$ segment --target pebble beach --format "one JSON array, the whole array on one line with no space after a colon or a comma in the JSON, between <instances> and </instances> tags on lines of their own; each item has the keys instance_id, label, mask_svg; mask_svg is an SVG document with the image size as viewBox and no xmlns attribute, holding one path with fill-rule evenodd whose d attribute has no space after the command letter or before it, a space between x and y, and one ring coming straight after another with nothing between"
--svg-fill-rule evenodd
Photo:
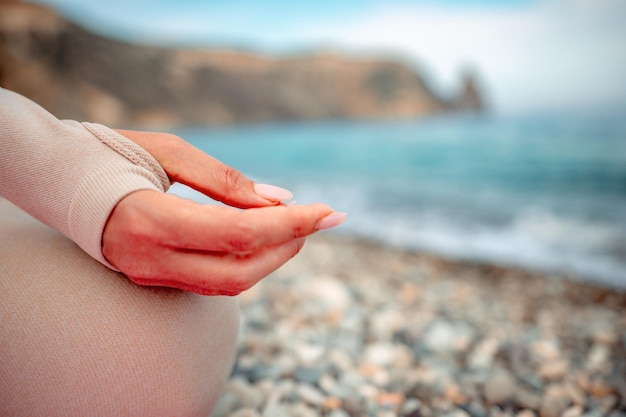
<instances>
[{"instance_id":1,"label":"pebble beach","mask_svg":"<svg viewBox=\"0 0 626 417\"><path fill-rule=\"evenodd\" d=\"M626 417L626 291L598 287L557 276L470 262L452 262L431 255L407 252L349 238L317 235L309 239L300 255L240 297L243 315L237 364L224 393L210 417L355 417L359 416L402 417L440 416L457 417Z\"/></svg>"}]
</instances>

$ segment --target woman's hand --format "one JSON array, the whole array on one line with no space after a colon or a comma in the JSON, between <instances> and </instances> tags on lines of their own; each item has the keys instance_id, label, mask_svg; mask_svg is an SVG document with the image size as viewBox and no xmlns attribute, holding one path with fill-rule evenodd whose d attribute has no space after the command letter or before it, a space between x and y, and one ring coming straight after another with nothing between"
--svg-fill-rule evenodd
<instances>
[{"instance_id":1,"label":"woman's hand","mask_svg":"<svg viewBox=\"0 0 626 417\"><path fill-rule=\"evenodd\" d=\"M232 168L227 166L174 135L119 130L119 132L144 148L158 160L173 181L181 182L225 204L247 210L214 205L203 205L171 195L147 190L134 192L122 199L113 210L103 232L103 253L107 260L138 284L173 287L206 295L236 295L252 286L297 254L303 245L305 237L319 230L336 226L345 220L346 215L321 204L294 206L286 206L279 204L292 196L287 190L272 186L256 184Z\"/></svg>"}]
</instances>

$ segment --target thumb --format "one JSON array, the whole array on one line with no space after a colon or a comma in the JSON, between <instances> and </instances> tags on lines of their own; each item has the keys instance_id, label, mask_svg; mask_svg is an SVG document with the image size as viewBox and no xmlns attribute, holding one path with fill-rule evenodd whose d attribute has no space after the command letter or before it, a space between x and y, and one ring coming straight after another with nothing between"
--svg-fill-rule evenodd
<instances>
[{"instance_id":1,"label":"thumb","mask_svg":"<svg viewBox=\"0 0 626 417\"><path fill-rule=\"evenodd\" d=\"M163 133L122 130L116 129L116 131L141 146L157 160L167 173L171 180L184 184L216 200L231 206L242 208L260 207L275 205L292 198L291 192L282 188L271 185L255 183L240 172L193 146L176 135Z\"/></svg>"}]
</instances>

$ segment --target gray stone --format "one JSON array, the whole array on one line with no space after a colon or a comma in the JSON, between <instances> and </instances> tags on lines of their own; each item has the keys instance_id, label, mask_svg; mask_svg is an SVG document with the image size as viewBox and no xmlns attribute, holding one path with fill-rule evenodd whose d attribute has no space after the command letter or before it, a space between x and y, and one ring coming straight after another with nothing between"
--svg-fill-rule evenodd
<instances>
[{"instance_id":1,"label":"gray stone","mask_svg":"<svg viewBox=\"0 0 626 417\"><path fill-rule=\"evenodd\" d=\"M280 375L280 370L272 365L264 363L258 363L249 367L243 368L239 368L236 370L236 374L244 376L247 380L253 383L266 378L274 379Z\"/></svg>"},{"instance_id":2,"label":"gray stone","mask_svg":"<svg viewBox=\"0 0 626 417\"><path fill-rule=\"evenodd\" d=\"M232 393L239 399L239 403L242 407L246 407L256 409L260 407L264 400L264 394L254 386L250 385L247 381L242 378L234 378L228 383L227 390Z\"/></svg>"},{"instance_id":3,"label":"gray stone","mask_svg":"<svg viewBox=\"0 0 626 417\"><path fill-rule=\"evenodd\" d=\"M364 353L364 360L369 363L381 366L387 366L391 364L394 360L395 356L394 346L389 343L378 343L367 346Z\"/></svg>"},{"instance_id":4,"label":"gray stone","mask_svg":"<svg viewBox=\"0 0 626 417\"><path fill-rule=\"evenodd\" d=\"M421 402L419 399L411 397L405 400L401 410L403 415L414 413L417 413L421 406Z\"/></svg>"},{"instance_id":5,"label":"gray stone","mask_svg":"<svg viewBox=\"0 0 626 417\"><path fill-rule=\"evenodd\" d=\"M466 408L469 413L472 417L487 417L488 414L487 411L480 402L476 401L473 401L467 405Z\"/></svg>"},{"instance_id":6,"label":"gray stone","mask_svg":"<svg viewBox=\"0 0 626 417\"><path fill-rule=\"evenodd\" d=\"M229 391L225 391L222 395L213 409L210 417L221 417L226 416L232 411L239 407L240 403L238 396L234 393Z\"/></svg>"},{"instance_id":7,"label":"gray stone","mask_svg":"<svg viewBox=\"0 0 626 417\"><path fill-rule=\"evenodd\" d=\"M583 414L583 410L584 411L582 407L578 405L575 405L568 408L562 413L560 417L579 417Z\"/></svg>"},{"instance_id":8,"label":"gray stone","mask_svg":"<svg viewBox=\"0 0 626 417\"><path fill-rule=\"evenodd\" d=\"M520 407L528 409L537 409L541 406L542 400L541 396L530 390L523 387L521 387L516 390L515 396L516 402Z\"/></svg>"},{"instance_id":9,"label":"gray stone","mask_svg":"<svg viewBox=\"0 0 626 417\"><path fill-rule=\"evenodd\" d=\"M307 284L307 294L311 297L317 299L320 304L323 305L326 310L342 312L346 310L352 302L352 296L346 285L334 277L326 276L317 277Z\"/></svg>"},{"instance_id":10,"label":"gray stone","mask_svg":"<svg viewBox=\"0 0 626 417\"><path fill-rule=\"evenodd\" d=\"M423 338L423 343L426 348L432 351L438 352L445 351L450 351L454 350L454 345L457 335L457 329L452 323L442 320L438 320L432 324L427 330Z\"/></svg>"},{"instance_id":11,"label":"gray stone","mask_svg":"<svg viewBox=\"0 0 626 417\"><path fill-rule=\"evenodd\" d=\"M333 410L327 414L327 417L350 417L350 414L346 411L342 409L335 409Z\"/></svg>"},{"instance_id":12,"label":"gray stone","mask_svg":"<svg viewBox=\"0 0 626 417\"><path fill-rule=\"evenodd\" d=\"M565 410L568 404L564 397L557 396L551 395L547 395L543 398L540 410L540 417L561 417L561 415Z\"/></svg>"},{"instance_id":13,"label":"gray stone","mask_svg":"<svg viewBox=\"0 0 626 417\"><path fill-rule=\"evenodd\" d=\"M229 417L261 417L261 415L257 410L250 408L243 408L236 411L229 415Z\"/></svg>"},{"instance_id":14,"label":"gray stone","mask_svg":"<svg viewBox=\"0 0 626 417\"><path fill-rule=\"evenodd\" d=\"M476 370L483 369L487 369L492 367L493 361L496 353L498 352L499 342L496 338L485 338L479 342L469 355L467 368Z\"/></svg>"},{"instance_id":15,"label":"gray stone","mask_svg":"<svg viewBox=\"0 0 626 417\"><path fill-rule=\"evenodd\" d=\"M294 372L293 375L296 381L311 384L317 384L324 373L321 369L313 367L297 367Z\"/></svg>"},{"instance_id":16,"label":"gray stone","mask_svg":"<svg viewBox=\"0 0 626 417\"><path fill-rule=\"evenodd\" d=\"M611 369L610 358L610 353L611 349L610 346L603 344L597 343L592 346L589 352L587 358L586 368L590 371L595 372L600 372Z\"/></svg>"},{"instance_id":17,"label":"gray stone","mask_svg":"<svg viewBox=\"0 0 626 417\"><path fill-rule=\"evenodd\" d=\"M308 343L299 343L294 347L294 352L300 363L306 366L314 366L321 359L323 355L325 350L324 346L320 344Z\"/></svg>"},{"instance_id":18,"label":"gray stone","mask_svg":"<svg viewBox=\"0 0 626 417\"><path fill-rule=\"evenodd\" d=\"M318 406L322 404L325 397L321 391L309 384L302 383L297 386L297 393L300 399L305 402L312 405Z\"/></svg>"},{"instance_id":19,"label":"gray stone","mask_svg":"<svg viewBox=\"0 0 626 417\"><path fill-rule=\"evenodd\" d=\"M293 405L288 409L290 417L320 417L316 410L302 403L298 403Z\"/></svg>"},{"instance_id":20,"label":"gray stone","mask_svg":"<svg viewBox=\"0 0 626 417\"><path fill-rule=\"evenodd\" d=\"M469 413L466 411L462 409L455 409L451 411L444 414L443 416L448 417L471 417Z\"/></svg>"},{"instance_id":21,"label":"gray stone","mask_svg":"<svg viewBox=\"0 0 626 417\"><path fill-rule=\"evenodd\" d=\"M566 392L571 402L582 407L585 407L587 400L584 391L577 386L571 383L565 385Z\"/></svg>"},{"instance_id":22,"label":"gray stone","mask_svg":"<svg viewBox=\"0 0 626 417\"><path fill-rule=\"evenodd\" d=\"M514 398L516 390L516 382L514 376L509 372L505 370L495 370L489 377L485 383L484 388L484 393L486 401L491 404L500 404L508 401Z\"/></svg>"}]
</instances>

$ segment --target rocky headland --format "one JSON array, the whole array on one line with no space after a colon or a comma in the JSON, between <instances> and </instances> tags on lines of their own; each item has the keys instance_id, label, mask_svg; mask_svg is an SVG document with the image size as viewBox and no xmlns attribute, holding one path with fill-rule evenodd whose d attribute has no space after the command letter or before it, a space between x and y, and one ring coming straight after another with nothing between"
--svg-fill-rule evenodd
<instances>
[{"instance_id":1,"label":"rocky headland","mask_svg":"<svg viewBox=\"0 0 626 417\"><path fill-rule=\"evenodd\" d=\"M0 85L26 95L59 117L93 121L113 125L171 126L290 120L389 118L413 118L440 113L463 111L477 112L484 109L484 100L473 75L465 75L463 85L456 97L444 97L433 90L416 70L402 62L384 59L351 57L328 51L286 56L270 56L237 50L201 48L169 48L135 44L98 35L66 19L48 8L15 0L0 0Z\"/></svg>"}]
</instances>

